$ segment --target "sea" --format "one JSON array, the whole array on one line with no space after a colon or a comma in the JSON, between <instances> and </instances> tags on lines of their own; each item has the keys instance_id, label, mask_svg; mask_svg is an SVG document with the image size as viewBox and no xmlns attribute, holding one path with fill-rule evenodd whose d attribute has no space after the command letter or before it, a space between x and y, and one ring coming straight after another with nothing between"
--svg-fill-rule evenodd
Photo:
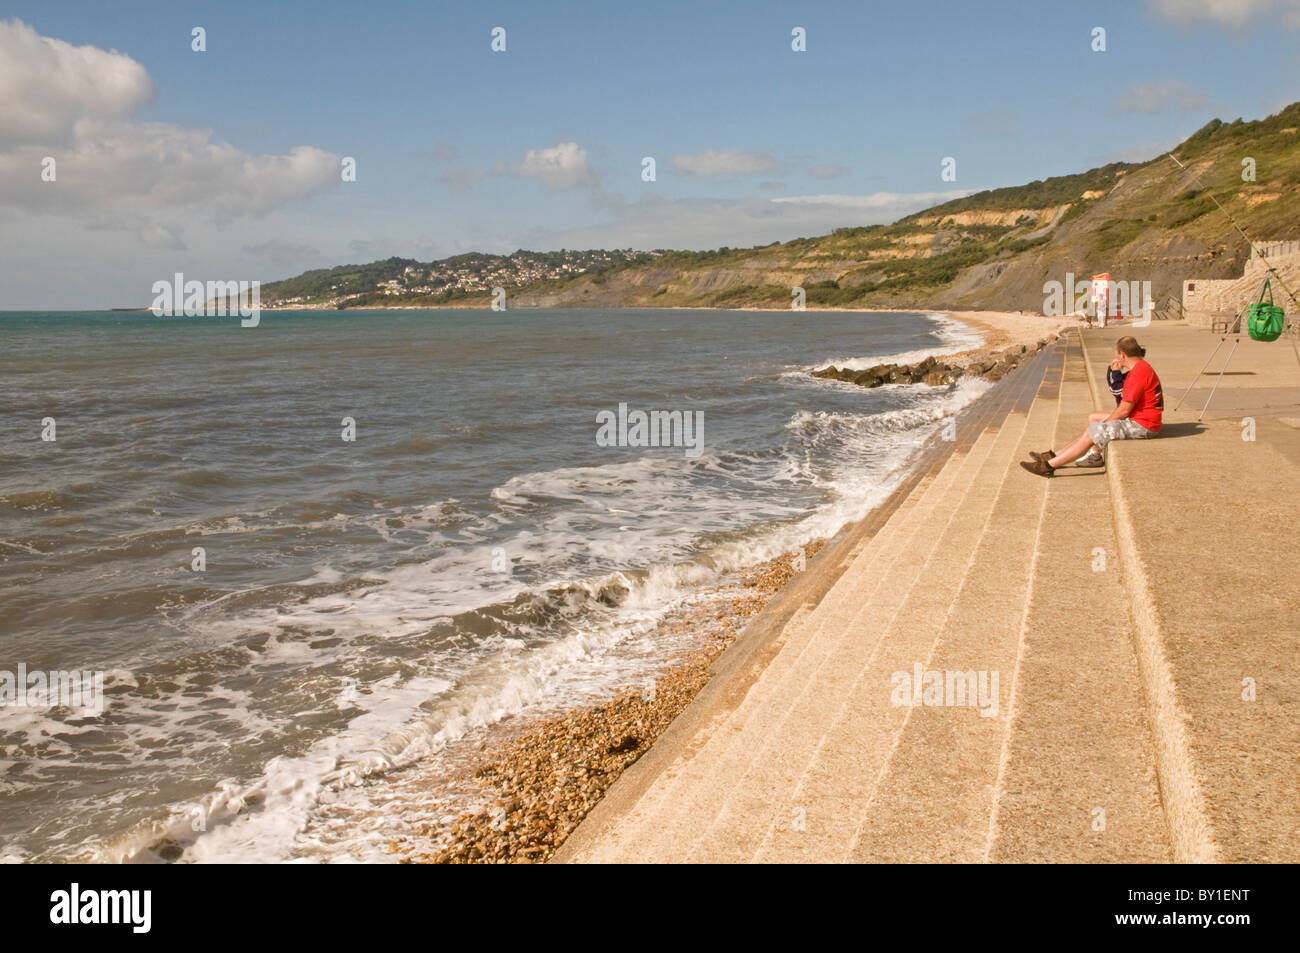
<instances>
[{"instance_id":1,"label":"sea","mask_svg":"<svg viewBox=\"0 0 1300 953\"><path fill-rule=\"evenodd\" d=\"M449 753L530 719L605 700L692 649L693 634L661 623L754 565L836 532L880 504L905 473L911 456L942 422L980 396L986 382L865 388L811 377L812 368L908 362L978 346L978 332L938 314L660 310L450 310L265 311L254 328L228 317L156 317L147 312L0 313L0 684L15 687L0 699L0 859L7 861L333 862L390 860L394 832L457 810ZM28 677L99 676L101 710L18 696L19 667Z\"/></svg>"}]
</instances>

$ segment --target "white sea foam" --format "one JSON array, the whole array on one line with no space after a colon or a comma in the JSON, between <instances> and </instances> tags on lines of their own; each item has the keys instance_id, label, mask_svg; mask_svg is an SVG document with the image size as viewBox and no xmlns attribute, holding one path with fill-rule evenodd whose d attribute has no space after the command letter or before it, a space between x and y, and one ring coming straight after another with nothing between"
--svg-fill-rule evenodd
<instances>
[{"instance_id":1,"label":"white sea foam","mask_svg":"<svg viewBox=\"0 0 1300 953\"><path fill-rule=\"evenodd\" d=\"M880 364L915 364L931 356L940 357L977 348L984 342L984 336L978 329L940 313L929 313L925 316L939 325L929 333L935 338L935 346L892 353L858 356L834 357L803 368L803 372L832 365L839 368L853 370L864 370Z\"/></svg>"},{"instance_id":2,"label":"white sea foam","mask_svg":"<svg viewBox=\"0 0 1300 953\"><path fill-rule=\"evenodd\" d=\"M471 665L454 678L432 676L392 677L367 685L356 706L363 711L343 731L318 740L301 756L273 758L259 780L244 786L225 785L210 795L205 832L187 831L184 808L160 828L155 825L115 846L117 856L139 852L158 843L160 831L182 843L186 860L265 861L316 857L323 837L342 852L377 859L367 839L381 824L350 837L318 830L316 818L325 805L348 799L358 811L365 794L353 787L431 757L471 733L516 715L569 704L631 682L649 665L664 661L677 646L642 642L666 614L730 574L832 533L878 506L905 472L899 464L947 417L961 410L987 389L987 383L970 379L932 399L874 414L797 411L784 425L801 446L861 446L872 462L845 457L839 467L815 477L831 494L831 502L810 512L775 520L755 532L716 540L688 560L652 563L639 572L621 572L530 587L518 583L489 590L457 570L454 556L378 573L373 586L280 608L276 624L306 628L324 623L392 636L417 631L449 603L436 610L426 604L430 594L458 592L458 608L528 597L584 620L565 636L540 644L529 638L494 637L478 647ZM525 510L572 503L586 513L594 501L626 502L631 486L657 496L675 496L673 471L684 466L723 467L723 456L714 455L691 464L647 456L604 466L549 471L509 480L492 494L501 505ZM559 506L549 532L519 538L520 551L543 547L531 558L542 564L564 556L556 528L572 517L569 506ZM652 536L662 541L663 527L632 531L631 543L616 534L584 541L601 549L602 557L627 561ZM621 596L614 607L601 600L613 590ZM479 546L470 561L480 563L489 551ZM805 461L790 459L791 472L803 472ZM284 661L279 651L265 655L265 661ZM312 579L333 578L319 570Z\"/></svg>"},{"instance_id":3,"label":"white sea foam","mask_svg":"<svg viewBox=\"0 0 1300 953\"><path fill-rule=\"evenodd\" d=\"M699 633L660 624L678 607L714 598L710 589L742 569L836 532L880 503L904 474L903 463L941 421L984 392L984 382L965 381L951 388L890 388L872 393L759 392L747 401L736 447L723 442L696 459L632 451L589 456L592 465L540 469L564 456L520 454L538 469L506 479L509 468L491 471L498 484L439 490L444 500L409 492L397 502L346 486L246 513L205 514L188 531L242 540L246 553L307 551L289 575L251 575L165 606L166 621L185 635L149 659L161 669L121 681L112 753L132 766L157 758L155 775L205 779L198 794L87 848L94 858L110 860L176 855L188 860L382 859L381 840L391 817L453 808L429 793L393 802L402 778L424 777L464 739L477 737L503 720L604 698L692 646ZM35 757L32 778L63 769L75 759L77 727L57 720L21 725L21 736L55 758ZM970 347L966 326L935 315L934 348L859 358L868 365ZM59 809L92 817L137 817L125 782L94 804L62 804ZM213 751L281 751L263 763L216 756ZM730 405L718 397L716 431L724 435ZM51 856L70 856L77 840L51 846ZM789 397L825 410L784 410ZM338 694L344 680L355 682L355 697ZM824 386L799 370L799 386ZM194 810L204 817L204 830L194 830ZM511 571L493 569L504 553Z\"/></svg>"},{"instance_id":4,"label":"white sea foam","mask_svg":"<svg viewBox=\"0 0 1300 953\"><path fill-rule=\"evenodd\" d=\"M349 788L434 755L471 732L533 708L564 706L580 694L599 696L644 671L645 656L620 659L611 650L651 630L664 613L682 599L689 583L716 578L716 573L703 568L664 567L637 581L620 573L572 584L592 597L610 586L626 586L631 594L617 615L551 643L529 649L522 640L499 638L456 685L441 678L390 678L365 685L357 705L365 710L341 732L319 739L302 756L273 758L257 781L243 786L226 781L198 804L177 805L169 817L146 824L94 850L94 859L112 861L142 858L169 840L182 848L188 861L258 862L312 856L304 847L313 815L322 803L346 795ZM660 662L679 646L659 644ZM196 810L201 812L206 830L193 831Z\"/></svg>"}]
</instances>

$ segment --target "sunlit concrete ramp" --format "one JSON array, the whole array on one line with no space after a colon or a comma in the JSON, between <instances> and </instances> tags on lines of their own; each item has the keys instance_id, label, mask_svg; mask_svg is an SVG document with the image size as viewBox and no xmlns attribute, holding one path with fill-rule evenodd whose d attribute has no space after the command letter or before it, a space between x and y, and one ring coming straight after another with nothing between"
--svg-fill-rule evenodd
<instances>
[{"instance_id":1,"label":"sunlit concrete ramp","mask_svg":"<svg viewBox=\"0 0 1300 953\"><path fill-rule=\"evenodd\" d=\"M1108 469L1064 469L1047 481L1018 468L1029 452L1059 446L1078 433L1098 398L1093 381L1105 366L1088 362L1075 332L1006 379L957 420L956 441L934 440L885 507L832 542L719 659L709 685L639 761L628 769L554 857L561 862L1142 862L1292 857L1295 831L1227 829L1228 818L1260 823L1274 799L1288 780L1295 791L1296 728L1283 722L1300 696L1287 676L1287 598L1277 593L1243 611L1241 624L1272 625L1241 643L1231 615L1214 620L1215 591L1252 584L1240 526L1232 546L1215 535L1208 552L1187 520L1227 530L1173 473L1168 491L1137 490L1135 460L1145 451L1194 454L1198 436L1115 448ZM1257 707L1229 711L1228 690L1213 679L1220 669L1240 693L1241 679L1257 672ZM1200 586L1185 616L1161 608L1190 573ZM1185 651L1168 645L1175 626L1201 630ZM1108 332L1087 332L1087 347L1100 354L1113 346ZM1221 574L1213 554L1221 544L1237 569ZM1137 518L1160 523L1158 535L1134 533ZM1233 493L1249 498L1249 481L1238 471ZM1195 334L1200 364L1214 340ZM1288 825L1296 807L1288 803L1272 814ZM1212 744L1226 745L1226 754L1206 760ZM1252 788L1232 794L1232 784L1247 779ZM1217 660L1198 669L1196 652ZM1190 701L1186 691L1219 691Z\"/></svg>"},{"instance_id":2,"label":"sunlit concrete ramp","mask_svg":"<svg viewBox=\"0 0 1300 953\"><path fill-rule=\"evenodd\" d=\"M1180 859L1259 863L1300 861L1300 460L1300 364L1289 338L1266 344L1242 339L1202 421L1196 422L1233 342L1229 337L1207 369L1205 363L1221 337L1186 327L1091 330L1085 341L1093 381L1100 379L1119 334L1134 333L1163 381L1167 408L1162 436L1152 442L1112 444L1107 471L1124 574L1131 597L1135 640L1151 705L1166 808ZM1192 383L1196 387L1177 411L1173 407Z\"/></svg>"}]
</instances>

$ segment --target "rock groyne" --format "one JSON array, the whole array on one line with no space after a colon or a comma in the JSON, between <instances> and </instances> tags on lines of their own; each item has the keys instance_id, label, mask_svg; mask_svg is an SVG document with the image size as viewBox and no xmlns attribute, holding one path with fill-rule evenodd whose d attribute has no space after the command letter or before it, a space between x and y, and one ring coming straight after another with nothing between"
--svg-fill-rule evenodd
<instances>
[{"instance_id":1,"label":"rock groyne","mask_svg":"<svg viewBox=\"0 0 1300 953\"><path fill-rule=\"evenodd\" d=\"M1036 344L1018 345L996 351L974 351L937 358L932 356L913 364L882 363L865 369L841 368L831 365L811 372L814 377L836 380L870 388L891 384L924 384L928 386L943 386L952 384L964 377L980 377L990 381L1000 380L1016 367L1047 346L1051 339L1042 338Z\"/></svg>"}]
</instances>

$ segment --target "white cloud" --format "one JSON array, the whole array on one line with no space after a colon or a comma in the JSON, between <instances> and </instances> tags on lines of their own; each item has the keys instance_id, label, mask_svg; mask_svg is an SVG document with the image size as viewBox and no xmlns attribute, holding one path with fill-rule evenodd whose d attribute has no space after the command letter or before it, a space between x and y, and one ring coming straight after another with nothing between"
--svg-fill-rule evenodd
<instances>
[{"instance_id":1,"label":"white cloud","mask_svg":"<svg viewBox=\"0 0 1300 953\"><path fill-rule=\"evenodd\" d=\"M211 141L211 131L161 123L105 122L79 121L73 143L66 147L32 146L0 155L0 202L46 212L78 213L113 210L162 213L187 209L223 222L246 215L261 215L288 202L331 186L340 180L340 158L311 146L297 146L286 155L251 155L225 143ZM56 160L56 181L40 181L41 162L47 154Z\"/></svg>"},{"instance_id":2,"label":"white cloud","mask_svg":"<svg viewBox=\"0 0 1300 953\"><path fill-rule=\"evenodd\" d=\"M0 125L0 141L12 146L37 143L46 144L68 141L80 120L128 116L137 108L153 99L157 91L142 65L123 54L87 46L75 47L61 40L40 36L32 27L16 20L0 22Z\"/></svg>"},{"instance_id":3,"label":"white cloud","mask_svg":"<svg viewBox=\"0 0 1300 953\"><path fill-rule=\"evenodd\" d=\"M559 143L555 146L528 150L522 161L512 163L499 160L485 168L461 167L448 169L438 175L438 180L453 190L466 191L473 188L488 177L512 176L539 180L548 188L555 190L568 190L583 186L599 191L600 174L589 164L587 150L572 141ZM451 157L452 152L440 145L434 156Z\"/></svg>"},{"instance_id":4,"label":"white cloud","mask_svg":"<svg viewBox=\"0 0 1300 953\"><path fill-rule=\"evenodd\" d=\"M248 215L258 216L341 181L339 157L312 146L297 146L286 155L253 155L212 138L212 130L134 119L131 113L154 96L154 87L143 67L125 55L38 36L33 29L17 21L0 22L0 205L72 217L102 229L115 226L137 235L146 248L184 248L174 229L154 220L183 213L187 218L225 222ZM42 161L47 155L55 160L55 181L42 181Z\"/></svg>"},{"instance_id":5,"label":"white cloud","mask_svg":"<svg viewBox=\"0 0 1300 953\"><path fill-rule=\"evenodd\" d=\"M95 215L81 225L85 233L108 232L123 232L134 235L140 247L158 251L186 251L188 246L182 238L183 228L178 226L170 227L140 216Z\"/></svg>"},{"instance_id":6,"label":"white cloud","mask_svg":"<svg viewBox=\"0 0 1300 953\"><path fill-rule=\"evenodd\" d=\"M587 151L573 142L562 142L551 148L532 149L527 152L522 163L517 163L512 167L515 174L524 177L541 179L548 188L560 190L569 189L595 182L597 177L588 163Z\"/></svg>"},{"instance_id":7,"label":"white cloud","mask_svg":"<svg viewBox=\"0 0 1300 953\"><path fill-rule=\"evenodd\" d=\"M1256 18L1273 13L1279 14L1286 25L1291 28L1300 27L1300 0L1152 0L1152 6L1156 13L1168 20L1185 23L1196 21L1208 21L1238 28L1244 27Z\"/></svg>"},{"instance_id":8,"label":"white cloud","mask_svg":"<svg viewBox=\"0 0 1300 953\"><path fill-rule=\"evenodd\" d=\"M1178 80L1170 80L1157 82L1133 84L1121 94L1110 101L1109 109L1112 114L1154 115L1169 112L1176 112L1183 115L1206 109L1210 104L1207 97Z\"/></svg>"},{"instance_id":9,"label":"white cloud","mask_svg":"<svg viewBox=\"0 0 1300 953\"><path fill-rule=\"evenodd\" d=\"M672 169L682 175L696 177L712 177L734 175L748 176L764 174L775 168L776 162L771 156L763 153L734 151L718 151L710 150L696 155L683 155L670 158L669 163Z\"/></svg>"},{"instance_id":10,"label":"white cloud","mask_svg":"<svg viewBox=\"0 0 1300 953\"><path fill-rule=\"evenodd\" d=\"M145 247L157 250L185 250L187 246L173 231L158 223L152 222L147 222L135 229L138 238Z\"/></svg>"}]
</instances>

